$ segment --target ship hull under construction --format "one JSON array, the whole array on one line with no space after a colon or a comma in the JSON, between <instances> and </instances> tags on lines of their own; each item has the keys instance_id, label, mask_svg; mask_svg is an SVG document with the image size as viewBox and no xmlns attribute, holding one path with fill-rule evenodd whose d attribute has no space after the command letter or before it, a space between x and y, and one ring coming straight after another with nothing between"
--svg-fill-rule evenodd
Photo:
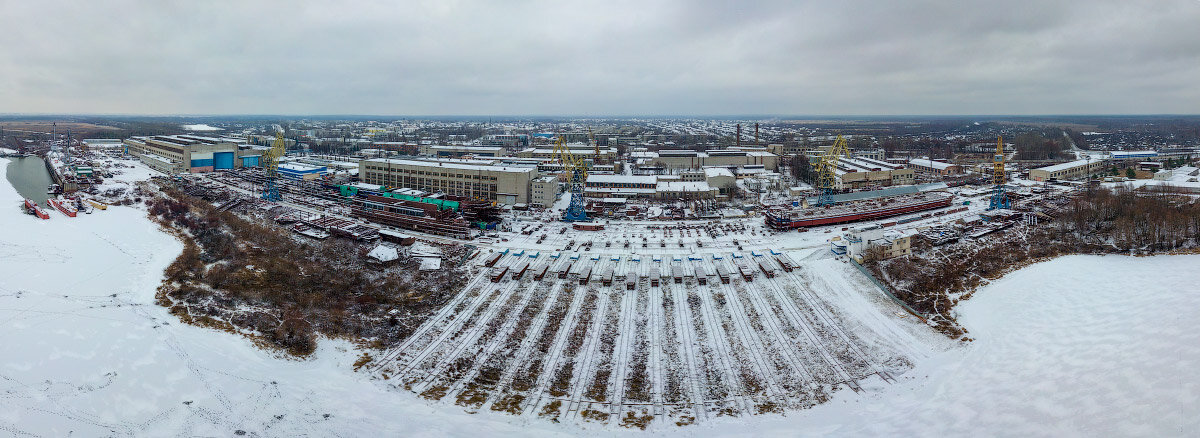
<instances>
[{"instance_id":1,"label":"ship hull under construction","mask_svg":"<svg viewBox=\"0 0 1200 438\"><path fill-rule=\"evenodd\" d=\"M903 195L882 200L856 201L860 204L874 203L868 206L859 206L848 204L832 207L830 212L812 208L812 212L800 214L789 214L789 211L768 211L765 215L765 224L776 229L792 229L853 222L890 217L915 212L951 206L954 196L944 192L931 192L914 195Z\"/></svg>"}]
</instances>

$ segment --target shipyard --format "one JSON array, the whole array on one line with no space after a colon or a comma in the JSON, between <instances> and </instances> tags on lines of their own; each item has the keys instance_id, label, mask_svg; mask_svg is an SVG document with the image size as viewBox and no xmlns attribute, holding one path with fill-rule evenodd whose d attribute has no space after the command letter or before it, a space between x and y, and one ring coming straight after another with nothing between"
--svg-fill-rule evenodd
<instances>
[{"instance_id":1,"label":"shipyard","mask_svg":"<svg viewBox=\"0 0 1200 438\"><path fill-rule=\"evenodd\" d=\"M0 279L0 432L20 436L409 436L558 438L580 436L1174 436L1200 427L1190 370L1200 364L1200 348L1194 341L1200 293L1200 108L1196 107L1197 47L1184 33L1200 18L1200 2L1173 0L1147 5L1113 1L988 3L790 2L329 2L271 1L208 3L15 2L5 9L6 44L0 97Z\"/></svg>"},{"instance_id":2,"label":"shipyard","mask_svg":"<svg viewBox=\"0 0 1200 438\"><path fill-rule=\"evenodd\" d=\"M312 354L327 335L371 339L377 347L365 352L357 371L394 381L421 398L462 407L559 421L610 422L640 428L658 418L685 425L726 416L761 415L806 408L842 392L891 382L908 371L915 353L900 346L864 341L924 326L951 336L963 336L959 324L895 275L915 259L940 252L972 251L1042 230L1066 214L1066 205L1091 190L1111 190L1104 174L1114 164L1142 172L1118 152L1080 151L1088 172L1061 173L1075 164L1022 163L1018 147L991 128L993 155L974 159L969 141L956 162L889 154L861 137L811 135L806 149L773 144L778 127L730 125L734 137L704 153L680 152L651 140L606 138L602 129L586 127L581 135L562 130L460 139L441 146L420 140L324 145L297 127L264 126L255 131L145 136L86 142L56 131L11 153L43 161L50 184L41 202L24 198L20 208L43 221L82 221L112 205L142 205L161 226L177 230L190 247L175 264L189 267L168 277L157 300L183 319L230 329L297 357ZM278 332L240 310L245 305L288 306L296 299L325 301L294 312L309 323ZM265 278L285 278L300 269L309 278L332 276L357 293L343 296L289 278L293 292L252 292ZM1175 151L1158 158L1183 176L1158 171L1145 182L1187 179L1186 153ZM357 324L328 326L334 307L355 308ZM887 317L871 322L838 309L848 305L872 307ZM198 288L226 288L230 307L196 293ZM828 288L855 284L832 302ZM524 139L510 145L491 138ZM279 265L276 254L292 254Z\"/></svg>"}]
</instances>

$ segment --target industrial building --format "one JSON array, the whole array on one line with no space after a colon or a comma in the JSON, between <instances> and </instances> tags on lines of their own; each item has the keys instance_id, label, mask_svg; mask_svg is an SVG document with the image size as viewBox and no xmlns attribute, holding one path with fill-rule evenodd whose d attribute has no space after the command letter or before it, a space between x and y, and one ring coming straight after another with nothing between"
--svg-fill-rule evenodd
<instances>
[{"instance_id":1,"label":"industrial building","mask_svg":"<svg viewBox=\"0 0 1200 438\"><path fill-rule=\"evenodd\" d=\"M845 254L861 262L871 250L876 249L878 256L887 259L912 254L911 246L912 234L907 234L892 230L885 230L878 225L870 225L851 229L845 233L840 240L831 241L831 250L837 254Z\"/></svg>"},{"instance_id":2,"label":"industrial building","mask_svg":"<svg viewBox=\"0 0 1200 438\"><path fill-rule=\"evenodd\" d=\"M567 146L573 156L580 159L587 160L591 160L597 164L606 164L614 162L617 157L617 150L614 148L599 148L599 154L596 153L596 148L580 144L568 144ZM552 148L528 148L517 152L516 156L522 158L536 158L546 160L556 160L559 158Z\"/></svg>"},{"instance_id":3,"label":"industrial building","mask_svg":"<svg viewBox=\"0 0 1200 438\"><path fill-rule=\"evenodd\" d=\"M284 178L296 180L309 181L315 180L328 173L326 167L292 162L294 163L287 163L279 164L277 168L279 175Z\"/></svg>"},{"instance_id":4,"label":"industrial building","mask_svg":"<svg viewBox=\"0 0 1200 438\"><path fill-rule=\"evenodd\" d=\"M681 150L663 150L656 152L641 152L636 156L641 163L666 169L699 169L707 167L727 167L760 166L773 171L778 169L778 155L758 148L747 148L745 149L729 149L705 151Z\"/></svg>"},{"instance_id":5,"label":"industrial building","mask_svg":"<svg viewBox=\"0 0 1200 438\"><path fill-rule=\"evenodd\" d=\"M914 169L865 157L848 158L839 157L835 171L836 183L835 189L855 189L871 187L903 185L914 184Z\"/></svg>"},{"instance_id":6,"label":"industrial building","mask_svg":"<svg viewBox=\"0 0 1200 438\"><path fill-rule=\"evenodd\" d=\"M186 135L160 136L132 137L123 141L127 152L137 157L151 168L167 174L210 172L216 170L225 170L243 167L257 167L264 149L245 144L239 144L236 139L231 139Z\"/></svg>"},{"instance_id":7,"label":"industrial building","mask_svg":"<svg viewBox=\"0 0 1200 438\"><path fill-rule=\"evenodd\" d=\"M492 146L474 146L452 145L421 145L419 148L420 155L437 157L442 158L457 158L465 156L482 157L500 157L506 155L505 148Z\"/></svg>"},{"instance_id":8,"label":"industrial building","mask_svg":"<svg viewBox=\"0 0 1200 438\"><path fill-rule=\"evenodd\" d=\"M1109 153L1109 158L1114 161L1130 161L1137 160L1154 159L1159 156L1157 152L1153 150L1144 150L1142 151L1113 151Z\"/></svg>"},{"instance_id":9,"label":"industrial building","mask_svg":"<svg viewBox=\"0 0 1200 438\"><path fill-rule=\"evenodd\" d=\"M1029 170L1029 178L1035 181L1044 182L1051 179L1066 180L1085 178L1091 175L1102 172L1106 164L1105 160L1090 159L1092 160L1083 159Z\"/></svg>"},{"instance_id":10,"label":"industrial building","mask_svg":"<svg viewBox=\"0 0 1200 438\"><path fill-rule=\"evenodd\" d=\"M360 161L359 170L360 181L390 187L404 187L430 192L436 192L476 199L483 199L504 204L527 204L531 202L530 189L532 181L538 176L536 168L525 166L511 166L495 165L491 161L473 160L443 160L429 161L379 158Z\"/></svg>"},{"instance_id":11,"label":"industrial building","mask_svg":"<svg viewBox=\"0 0 1200 438\"><path fill-rule=\"evenodd\" d=\"M589 174L584 189L584 194L591 197L605 198L612 197L662 199L714 199L720 195L720 187L712 186L707 180L691 181L685 181L678 175L603 175ZM729 178L719 174L716 178Z\"/></svg>"},{"instance_id":12,"label":"industrial building","mask_svg":"<svg viewBox=\"0 0 1200 438\"><path fill-rule=\"evenodd\" d=\"M919 173L927 175L942 176L954 175L963 173L961 166L954 164L924 158L922 159L910 159L908 162L908 167Z\"/></svg>"},{"instance_id":13,"label":"industrial building","mask_svg":"<svg viewBox=\"0 0 1200 438\"><path fill-rule=\"evenodd\" d=\"M533 179L531 183L531 196L530 205L548 208L552 206L557 199L558 191L560 185L558 179L552 176L542 176Z\"/></svg>"}]
</instances>

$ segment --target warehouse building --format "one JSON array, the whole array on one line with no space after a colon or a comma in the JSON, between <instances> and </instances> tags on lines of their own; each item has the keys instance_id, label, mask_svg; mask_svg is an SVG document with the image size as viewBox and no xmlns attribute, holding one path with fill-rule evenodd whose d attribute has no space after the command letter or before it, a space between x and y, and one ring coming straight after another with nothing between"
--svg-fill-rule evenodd
<instances>
[{"instance_id":1,"label":"warehouse building","mask_svg":"<svg viewBox=\"0 0 1200 438\"><path fill-rule=\"evenodd\" d=\"M868 158L860 157L853 158L839 157L835 170L836 182L836 189L855 189L873 187L905 185L915 184L914 170L906 167Z\"/></svg>"},{"instance_id":2,"label":"warehouse building","mask_svg":"<svg viewBox=\"0 0 1200 438\"><path fill-rule=\"evenodd\" d=\"M1109 158L1114 161L1131 161L1138 160L1155 159L1159 156L1157 152L1153 150L1146 150L1142 151L1111 151Z\"/></svg>"},{"instance_id":3,"label":"warehouse building","mask_svg":"<svg viewBox=\"0 0 1200 438\"><path fill-rule=\"evenodd\" d=\"M1050 179L1065 180L1084 178L1094 174L1101 173L1106 165L1106 160L1079 160L1033 169L1029 171L1029 179L1041 182L1049 181Z\"/></svg>"},{"instance_id":4,"label":"warehouse building","mask_svg":"<svg viewBox=\"0 0 1200 438\"><path fill-rule=\"evenodd\" d=\"M600 148L598 156L596 152L596 148L580 144L570 144L566 147L576 159L589 160L597 164L605 164L612 163L617 157L617 150L614 148ZM516 156L520 158L536 158L546 160L559 160L559 155L551 148L528 148L517 152Z\"/></svg>"},{"instance_id":5,"label":"warehouse building","mask_svg":"<svg viewBox=\"0 0 1200 438\"><path fill-rule=\"evenodd\" d=\"M466 156L483 157L500 157L506 155L504 147L482 146L442 145L420 145L420 155L437 157L442 158L457 158Z\"/></svg>"},{"instance_id":6,"label":"warehouse building","mask_svg":"<svg viewBox=\"0 0 1200 438\"><path fill-rule=\"evenodd\" d=\"M719 187L710 185L706 180L692 181L685 181L678 175L603 175L589 174L584 189L585 196L596 198L609 198L613 197L628 198L640 198L669 200L676 199L714 199L720 195Z\"/></svg>"},{"instance_id":7,"label":"warehouse building","mask_svg":"<svg viewBox=\"0 0 1200 438\"><path fill-rule=\"evenodd\" d=\"M700 169L706 167L726 167L761 166L773 171L777 170L778 164L778 155L762 150L725 149L721 150L702 151L684 150L663 150L656 152L641 152L640 159L647 164L662 167L666 169Z\"/></svg>"},{"instance_id":8,"label":"warehouse building","mask_svg":"<svg viewBox=\"0 0 1200 438\"><path fill-rule=\"evenodd\" d=\"M908 161L908 166L918 173L929 175L942 176L961 174L962 172L961 166L954 164L928 159L912 159Z\"/></svg>"},{"instance_id":9,"label":"warehouse building","mask_svg":"<svg viewBox=\"0 0 1200 438\"><path fill-rule=\"evenodd\" d=\"M132 137L123 141L127 152L137 157L150 167L161 172L169 174L210 172L216 170L228 170L243 167L258 167L263 149L240 143L235 139L231 139L186 135L161 136Z\"/></svg>"},{"instance_id":10,"label":"warehouse building","mask_svg":"<svg viewBox=\"0 0 1200 438\"><path fill-rule=\"evenodd\" d=\"M392 159L369 159L360 161L359 170L360 181L390 187L401 187L492 201L504 204L527 204L531 202L530 189L532 181L538 176L536 168L525 166L510 166L496 165L489 161L473 160L441 160L431 161Z\"/></svg>"},{"instance_id":11,"label":"warehouse building","mask_svg":"<svg viewBox=\"0 0 1200 438\"><path fill-rule=\"evenodd\" d=\"M311 181L319 178L327 173L327 168L323 166L317 166L294 162L292 163L285 163L279 164L277 170L280 176L287 179L307 181Z\"/></svg>"}]
</instances>

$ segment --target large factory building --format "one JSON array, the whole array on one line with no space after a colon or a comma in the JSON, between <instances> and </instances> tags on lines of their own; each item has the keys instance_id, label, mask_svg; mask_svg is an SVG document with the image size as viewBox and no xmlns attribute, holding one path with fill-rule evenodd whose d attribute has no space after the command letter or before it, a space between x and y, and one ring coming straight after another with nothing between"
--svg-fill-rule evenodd
<instances>
[{"instance_id":1,"label":"large factory building","mask_svg":"<svg viewBox=\"0 0 1200 438\"><path fill-rule=\"evenodd\" d=\"M488 161L454 160L427 161L395 159L369 159L360 161L359 174L361 181L382 186L410 188L428 192L438 192L459 196L485 199L505 204L527 204L531 202L530 189L532 180L538 176L536 168L530 167L495 165Z\"/></svg>"},{"instance_id":2,"label":"large factory building","mask_svg":"<svg viewBox=\"0 0 1200 438\"><path fill-rule=\"evenodd\" d=\"M239 143L234 139L184 135L133 137L123 141L128 153L136 156L151 168L167 174L207 172L244 167L257 167L264 150L248 145Z\"/></svg>"}]
</instances>

